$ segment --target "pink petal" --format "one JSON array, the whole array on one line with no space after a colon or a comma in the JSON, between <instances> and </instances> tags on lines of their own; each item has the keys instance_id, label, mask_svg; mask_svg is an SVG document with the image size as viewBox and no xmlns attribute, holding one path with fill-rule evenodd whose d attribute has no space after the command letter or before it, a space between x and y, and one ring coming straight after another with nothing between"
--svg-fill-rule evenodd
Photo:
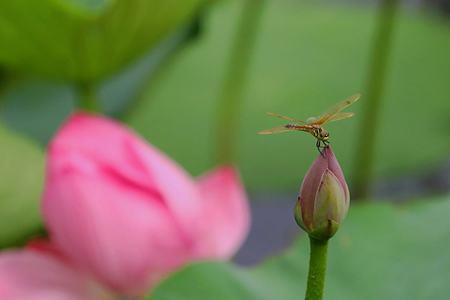
<instances>
[{"instance_id":1,"label":"pink petal","mask_svg":"<svg viewBox=\"0 0 450 300\"><path fill-rule=\"evenodd\" d=\"M115 121L102 117L79 112L71 117L53 140L51 149L60 153L58 160L66 160L71 152L83 157L79 163L88 162L98 167L106 168L115 173L131 184L139 187L151 194L155 194L152 200L157 199L166 205L184 230L190 235L195 235L201 230L200 223L197 217L201 209L201 203L195 182L182 168L161 152L147 143L133 132ZM57 164L56 159L52 156L53 165Z\"/></svg>"},{"instance_id":2,"label":"pink petal","mask_svg":"<svg viewBox=\"0 0 450 300\"><path fill-rule=\"evenodd\" d=\"M0 254L0 299L9 300L87 300L108 299L106 293L93 283L88 280L78 272L72 269L67 265L50 256L33 251L22 250L24 251L4 252Z\"/></svg>"},{"instance_id":3,"label":"pink petal","mask_svg":"<svg viewBox=\"0 0 450 300\"><path fill-rule=\"evenodd\" d=\"M242 244L248 234L250 222L250 216L247 197L238 175L234 168L230 167L222 167L210 173L205 175L199 179L199 186L203 196L204 205L203 218L205 232L203 237L199 238L203 245L202 253L199 255L205 258L210 258L227 259L234 255Z\"/></svg>"},{"instance_id":4,"label":"pink petal","mask_svg":"<svg viewBox=\"0 0 450 300\"><path fill-rule=\"evenodd\" d=\"M67 259L56 245L52 243L47 239L42 238L38 238L32 240L27 243L26 248L26 249L36 251L53 257L61 261L67 261Z\"/></svg>"},{"instance_id":5,"label":"pink petal","mask_svg":"<svg viewBox=\"0 0 450 300\"><path fill-rule=\"evenodd\" d=\"M158 195L154 195L139 186L134 185L113 171L91 165L73 153L71 162L67 162L64 168L50 169L44 194L43 211L52 239L56 243L66 256L94 275L105 284L116 290L133 295L145 291L153 281L159 279L162 275L183 263L190 254L190 240L185 237L165 205L160 200Z\"/></svg>"}]
</instances>

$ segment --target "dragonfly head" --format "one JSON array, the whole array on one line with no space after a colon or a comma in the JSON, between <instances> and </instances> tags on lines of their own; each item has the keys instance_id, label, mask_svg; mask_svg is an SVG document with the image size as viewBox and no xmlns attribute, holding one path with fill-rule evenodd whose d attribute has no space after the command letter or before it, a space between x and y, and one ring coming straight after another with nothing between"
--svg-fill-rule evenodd
<instances>
[{"instance_id":1,"label":"dragonfly head","mask_svg":"<svg viewBox=\"0 0 450 300\"><path fill-rule=\"evenodd\" d=\"M323 141L328 141L329 137L329 133L324 128L320 127L319 127L317 131L317 138Z\"/></svg>"}]
</instances>

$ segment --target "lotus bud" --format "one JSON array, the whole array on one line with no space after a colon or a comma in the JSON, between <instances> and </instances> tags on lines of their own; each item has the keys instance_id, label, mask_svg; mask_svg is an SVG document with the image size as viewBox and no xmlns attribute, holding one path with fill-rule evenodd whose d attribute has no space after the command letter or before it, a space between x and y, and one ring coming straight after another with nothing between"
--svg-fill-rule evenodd
<instances>
[{"instance_id":1,"label":"lotus bud","mask_svg":"<svg viewBox=\"0 0 450 300\"><path fill-rule=\"evenodd\" d=\"M320 240L327 240L335 234L346 215L348 211L350 198L349 191L341 168L330 146L326 147L321 155L319 155L308 171L303 181L295 208L295 217L297 224L313 238Z\"/></svg>"}]
</instances>

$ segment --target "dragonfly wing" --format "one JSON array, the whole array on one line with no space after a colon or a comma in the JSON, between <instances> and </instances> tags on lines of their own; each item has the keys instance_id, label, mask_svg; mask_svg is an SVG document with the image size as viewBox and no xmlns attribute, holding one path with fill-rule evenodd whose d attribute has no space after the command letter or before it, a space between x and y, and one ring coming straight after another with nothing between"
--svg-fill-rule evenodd
<instances>
[{"instance_id":1,"label":"dragonfly wing","mask_svg":"<svg viewBox=\"0 0 450 300\"><path fill-rule=\"evenodd\" d=\"M354 114L353 112L342 112L335 114L330 117L327 122L331 122L335 121L342 120L349 118L350 118L355 115Z\"/></svg>"},{"instance_id":2,"label":"dragonfly wing","mask_svg":"<svg viewBox=\"0 0 450 300\"><path fill-rule=\"evenodd\" d=\"M265 113L270 116L276 117L281 119L286 120L297 123L305 123L304 121L295 119L293 118L282 115L276 113L270 112Z\"/></svg>"},{"instance_id":3,"label":"dragonfly wing","mask_svg":"<svg viewBox=\"0 0 450 300\"><path fill-rule=\"evenodd\" d=\"M295 130L294 128L287 128L284 124L283 126L279 126L269 129L263 130L258 132L258 134L264 135L280 133L292 131L296 131Z\"/></svg>"},{"instance_id":4,"label":"dragonfly wing","mask_svg":"<svg viewBox=\"0 0 450 300\"><path fill-rule=\"evenodd\" d=\"M361 95L359 93L354 95L353 95L346 99L340 102L333 106L326 112L319 117L315 119L312 123L308 123L311 124L322 125L329 121L332 117L340 112L344 109L351 105L359 99Z\"/></svg>"}]
</instances>

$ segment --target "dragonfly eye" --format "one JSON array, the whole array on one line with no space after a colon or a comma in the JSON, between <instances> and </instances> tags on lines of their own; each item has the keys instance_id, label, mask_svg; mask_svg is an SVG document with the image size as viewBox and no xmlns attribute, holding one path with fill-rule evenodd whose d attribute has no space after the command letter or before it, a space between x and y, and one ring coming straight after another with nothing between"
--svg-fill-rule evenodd
<instances>
[{"instance_id":1,"label":"dragonfly eye","mask_svg":"<svg viewBox=\"0 0 450 300\"><path fill-rule=\"evenodd\" d=\"M320 132L321 137L324 139L328 139L329 135L329 133L325 130L322 129Z\"/></svg>"}]
</instances>

